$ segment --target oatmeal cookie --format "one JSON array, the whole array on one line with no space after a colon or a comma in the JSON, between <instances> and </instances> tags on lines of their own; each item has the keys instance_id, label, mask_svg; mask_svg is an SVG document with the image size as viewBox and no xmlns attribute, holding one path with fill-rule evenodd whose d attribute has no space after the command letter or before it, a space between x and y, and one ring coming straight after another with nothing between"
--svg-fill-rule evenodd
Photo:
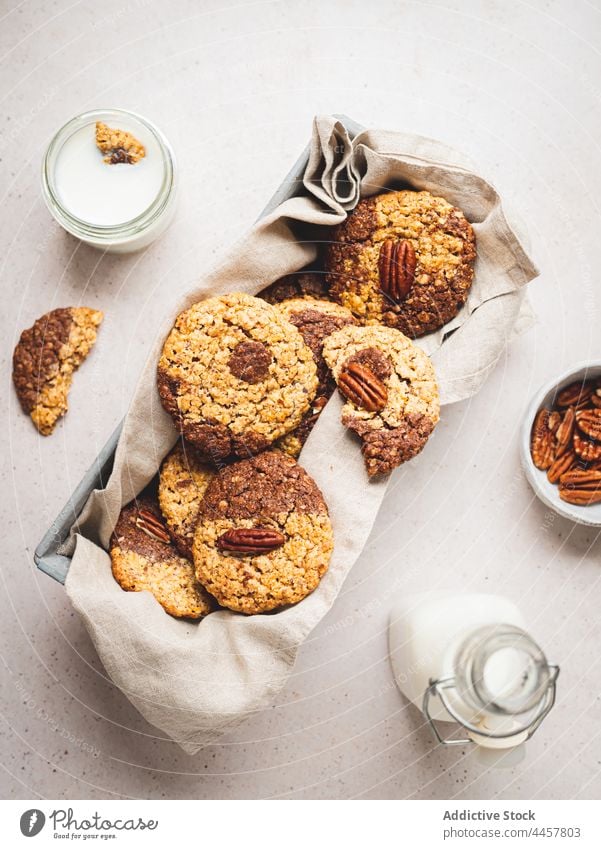
<instances>
[{"instance_id":1,"label":"oatmeal cookie","mask_svg":"<svg viewBox=\"0 0 601 849\"><path fill-rule=\"evenodd\" d=\"M174 542L182 554L191 559L194 532L199 506L207 487L215 472L200 462L194 449L179 441L169 454L164 459L160 470L158 492L160 508Z\"/></svg>"},{"instance_id":2,"label":"oatmeal cookie","mask_svg":"<svg viewBox=\"0 0 601 849\"><path fill-rule=\"evenodd\" d=\"M104 316L101 311L83 307L58 308L39 318L32 327L24 330L13 353L13 381L21 407L31 418L38 431L45 436L51 434L59 418L68 411L68 396L73 374L88 355L96 340L97 330Z\"/></svg>"},{"instance_id":3,"label":"oatmeal cookie","mask_svg":"<svg viewBox=\"0 0 601 849\"><path fill-rule=\"evenodd\" d=\"M326 259L327 281L332 297L348 308L363 324L380 323L396 328L411 338L419 337L436 330L450 321L466 301L473 278L473 264L476 255L474 231L463 213L445 200L426 191L412 191L406 190L377 195L360 201L348 218L334 230Z\"/></svg>"},{"instance_id":4,"label":"oatmeal cookie","mask_svg":"<svg viewBox=\"0 0 601 849\"><path fill-rule=\"evenodd\" d=\"M318 299L325 300L329 299L327 287L324 274L314 271L301 271L284 276L259 292L257 296L272 304L276 304L286 300L302 298L307 299Z\"/></svg>"},{"instance_id":5,"label":"oatmeal cookie","mask_svg":"<svg viewBox=\"0 0 601 849\"><path fill-rule=\"evenodd\" d=\"M247 614L262 613L298 602L316 588L327 569L333 548L333 534L326 504L319 489L308 473L290 457L279 451L271 450L255 457L238 462L221 470L208 486L200 508L193 549L197 577L224 607Z\"/></svg>"},{"instance_id":6,"label":"oatmeal cookie","mask_svg":"<svg viewBox=\"0 0 601 849\"><path fill-rule=\"evenodd\" d=\"M348 324L357 324L350 311L338 304L323 300L295 298L281 302L276 308L283 314L285 318L298 328L305 342L311 350L317 367L318 386L315 399L299 425L295 430L278 440L277 447L294 457L298 457L300 451L332 393L336 385L322 354L324 340L333 332Z\"/></svg>"},{"instance_id":7,"label":"oatmeal cookie","mask_svg":"<svg viewBox=\"0 0 601 849\"><path fill-rule=\"evenodd\" d=\"M374 325L358 327L348 326L336 332L326 339L323 350L325 360L332 370L339 388L346 399L341 418L342 423L360 436L367 470L370 476L386 474L421 451L439 419L439 395L433 367L428 356L400 332L392 328Z\"/></svg>"},{"instance_id":8,"label":"oatmeal cookie","mask_svg":"<svg viewBox=\"0 0 601 849\"><path fill-rule=\"evenodd\" d=\"M166 612L175 617L182 618L199 619L209 613L215 605L211 597L197 581L192 563L178 554L171 542L154 497L143 495L122 509L110 542L110 553L113 575L123 590L136 592L146 590L151 593Z\"/></svg>"},{"instance_id":9,"label":"oatmeal cookie","mask_svg":"<svg viewBox=\"0 0 601 849\"><path fill-rule=\"evenodd\" d=\"M179 316L164 345L158 368L158 390L164 407L170 414L186 439L198 449L203 460L215 463L229 456L251 455L265 449L277 439L297 426L313 400L317 387L317 373L311 350L306 346L300 333L272 305L246 294L234 293L208 299L195 304Z\"/></svg>"}]
</instances>

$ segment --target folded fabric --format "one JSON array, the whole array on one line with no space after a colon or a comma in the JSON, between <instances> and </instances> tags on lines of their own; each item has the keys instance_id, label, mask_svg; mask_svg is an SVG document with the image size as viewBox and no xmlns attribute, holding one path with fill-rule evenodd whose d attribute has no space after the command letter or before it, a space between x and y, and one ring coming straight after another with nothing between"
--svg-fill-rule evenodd
<instances>
[{"instance_id":1,"label":"folded fabric","mask_svg":"<svg viewBox=\"0 0 601 849\"><path fill-rule=\"evenodd\" d=\"M302 192L284 202L232 248L221 263L205 275L182 303L174 304L143 371L128 412L107 487L91 495L67 548L74 555L66 584L68 595L83 619L109 676L150 723L165 732L188 753L194 753L273 698L286 683L301 644L334 602L346 576L363 549L387 489L387 479L368 481L358 442L340 425L340 397L332 397L302 451L300 462L316 480L329 505L336 543L330 567L317 589L300 603L274 614L248 617L221 609L195 625L169 617L149 593L125 593L113 579L106 547L120 510L154 477L162 459L178 438L172 422L161 406L156 388L156 364L162 342L178 312L200 298L234 289L254 294L284 274L299 270L317 257L314 243L294 237L299 227L319 233L343 220L360 198L400 184L440 194L464 211L476 231L478 252L474 282L466 305L447 327L417 342L434 358L443 404L461 400L477 392L498 361L519 317L526 283L538 273L506 218L497 192L460 157L439 142L405 134L367 130L352 140L341 122L328 117L316 119ZM428 450L413 462L428 463Z\"/></svg>"}]
</instances>

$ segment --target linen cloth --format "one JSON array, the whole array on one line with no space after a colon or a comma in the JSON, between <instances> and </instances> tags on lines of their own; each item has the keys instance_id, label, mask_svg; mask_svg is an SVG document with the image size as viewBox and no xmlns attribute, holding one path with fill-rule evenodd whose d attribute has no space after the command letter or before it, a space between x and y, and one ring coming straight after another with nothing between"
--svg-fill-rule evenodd
<instances>
[{"instance_id":1,"label":"linen cloth","mask_svg":"<svg viewBox=\"0 0 601 849\"><path fill-rule=\"evenodd\" d=\"M141 376L124 424L107 489L92 493L65 549L74 555L66 583L67 593L86 626L109 676L146 719L192 755L270 700L282 689L292 669L300 645L333 604L345 578L364 547L387 489L387 479L368 480L357 440L340 425L341 400L335 393L320 417L301 454L300 462L318 483L329 506L336 542L330 566L317 589L299 604L276 613L248 617L222 609L196 624L170 618L148 592L123 592L112 577L107 545L120 510L151 480L178 437L171 419L161 408L154 378L161 346L178 312L201 298L229 291L256 292L283 275L301 269L316 258L316 243L328 238L328 229L343 220L361 197L402 186L438 193L463 210L476 232L477 256L474 282L466 305L446 328L417 341L434 359L443 404L459 401L476 393L495 366L519 319L523 322L524 287L538 273L505 215L498 194L461 156L437 141L389 131L364 131L352 141L342 123L331 117L315 118L308 165L294 195L256 225L168 316ZM428 448L412 462L428 463Z\"/></svg>"}]
</instances>

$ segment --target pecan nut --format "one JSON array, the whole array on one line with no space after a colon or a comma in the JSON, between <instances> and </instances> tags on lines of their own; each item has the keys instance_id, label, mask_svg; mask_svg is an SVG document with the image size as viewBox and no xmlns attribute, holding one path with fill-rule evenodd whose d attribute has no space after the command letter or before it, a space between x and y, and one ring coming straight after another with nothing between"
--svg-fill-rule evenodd
<instances>
[{"instance_id":1,"label":"pecan nut","mask_svg":"<svg viewBox=\"0 0 601 849\"><path fill-rule=\"evenodd\" d=\"M573 439L573 446L576 453L581 459L587 462L593 462L601 459L601 444L581 437L578 432L574 432Z\"/></svg>"},{"instance_id":2,"label":"pecan nut","mask_svg":"<svg viewBox=\"0 0 601 849\"><path fill-rule=\"evenodd\" d=\"M541 409L537 414L532 428L531 437L531 455L535 466L541 470L547 470L553 463L555 452L555 436L548 426L549 410L545 409Z\"/></svg>"},{"instance_id":3,"label":"pecan nut","mask_svg":"<svg viewBox=\"0 0 601 849\"><path fill-rule=\"evenodd\" d=\"M587 506L601 502L601 488L593 490L587 489L578 489L567 487L560 485L559 490L559 494L561 499L566 502L574 505Z\"/></svg>"},{"instance_id":4,"label":"pecan nut","mask_svg":"<svg viewBox=\"0 0 601 849\"><path fill-rule=\"evenodd\" d=\"M356 362L352 362L342 368L338 378L338 386L345 398L357 406L369 412L379 412L387 405L388 395L385 384L368 368Z\"/></svg>"},{"instance_id":5,"label":"pecan nut","mask_svg":"<svg viewBox=\"0 0 601 849\"><path fill-rule=\"evenodd\" d=\"M557 406L563 408L572 406L575 407L580 407L588 404L593 394L593 390L589 383L575 382L562 389L558 394L556 400Z\"/></svg>"},{"instance_id":6,"label":"pecan nut","mask_svg":"<svg viewBox=\"0 0 601 849\"><path fill-rule=\"evenodd\" d=\"M576 456L572 450L568 450L556 457L547 472L547 477L550 483L556 484L561 480L563 480L563 475L568 473L577 460Z\"/></svg>"},{"instance_id":7,"label":"pecan nut","mask_svg":"<svg viewBox=\"0 0 601 849\"><path fill-rule=\"evenodd\" d=\"M414 283L416 266L417 261L414 247L411 242L404 240L385 239L380 249L378 261L378 270L380 290L397 304L403 301L408 295Z\"/></svg>"},{"instance_id":8,"label":"pecan nut","mask_svg":"<svg viewBox=\"0 0 601 849\"><path fill-rule=\"evenodd\" d=\"M153 513L141 507L137 512L135 519L135 525L148 536L160 542L167 544L171 542L170 536L166 528L160 519Z\"/></svg>"},{"instance_id":9,"label":"pecan nut","mask_svg":"<svg viewBox=\"0 0 601 849\"><path fill-rule=\"evenodd\" d=\"M575 415L576 421L579 428L585 435L594 440L601 440L601 408L592 408L594 409L578 410Z\"/></svg>"},{"instance_id":10,"label":"pecan nut","mask_svg":"<svg viewBox=\"0 0 601 849\"><path fill-rule=\"evenodd\" d=\"M275 529L262 527L254 527L252 528L234 528L223 533L217 540L217 548L222 551L226 551L235 554L261 554L269 552L283 545L286 539L284 535Z\"/></svg>"},{"instance_id":11,"label":"pecan nut","mask_svg":"<svg viewBox=\"0 0 601 849\"><path fill-rule=\"evenodd\" d=\"M596 489L601 488L601 471L597 470L581 469L574 469L568 471L561 475L560 480L561 485L566 488L581 489Z\"/></svg>"},{"instance_id":12,"label":"pecan nut","mask_svg":"<svg viewBox=\"0 0 601 849\"><path fill-rule=\"evenodd\" d=\"M556 455L559 456L568 448L571 443L574 430L575 418L575 413L574 408L570 407L565 413L561 422L555 432L556 446Z\"/></svg>"},{"instance_id":13,"label":"pecan nut","mask_svg":"<svg viewBox=\"0 0 601 849\"><path fill-rule=\"evenodd\" d=\"M557 411L552 411L548 418L548 427L551 431L555 433L562 421L562 415Z\"/></svg>"}]
</instances>

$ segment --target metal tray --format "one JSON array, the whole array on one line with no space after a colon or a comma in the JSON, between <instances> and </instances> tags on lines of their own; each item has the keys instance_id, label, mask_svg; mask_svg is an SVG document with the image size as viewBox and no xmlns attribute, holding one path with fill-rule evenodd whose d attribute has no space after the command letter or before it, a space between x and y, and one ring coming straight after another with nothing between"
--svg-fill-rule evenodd
<instances>
[{"instance_id":1,"label":"metal tray","mask_svg":"<svg viewBox=\"0 0 601 849\"><path fill-rule=\"evenodd\" d=\"M112 471L114 456L123 425L122 421L112 434L46 533L34 552L34 561L38 568L59 582L64 584L72 558L58 553L59 547L64 543L93 490L105 488ZM303 189L302 179L309 157L309 144L305 149L259 216L258 220L269 214L283 202L302 193ZM334 116L344 125L351 138L361 132L364 128L345 115Z\"/></svg>"}]
</instances>

